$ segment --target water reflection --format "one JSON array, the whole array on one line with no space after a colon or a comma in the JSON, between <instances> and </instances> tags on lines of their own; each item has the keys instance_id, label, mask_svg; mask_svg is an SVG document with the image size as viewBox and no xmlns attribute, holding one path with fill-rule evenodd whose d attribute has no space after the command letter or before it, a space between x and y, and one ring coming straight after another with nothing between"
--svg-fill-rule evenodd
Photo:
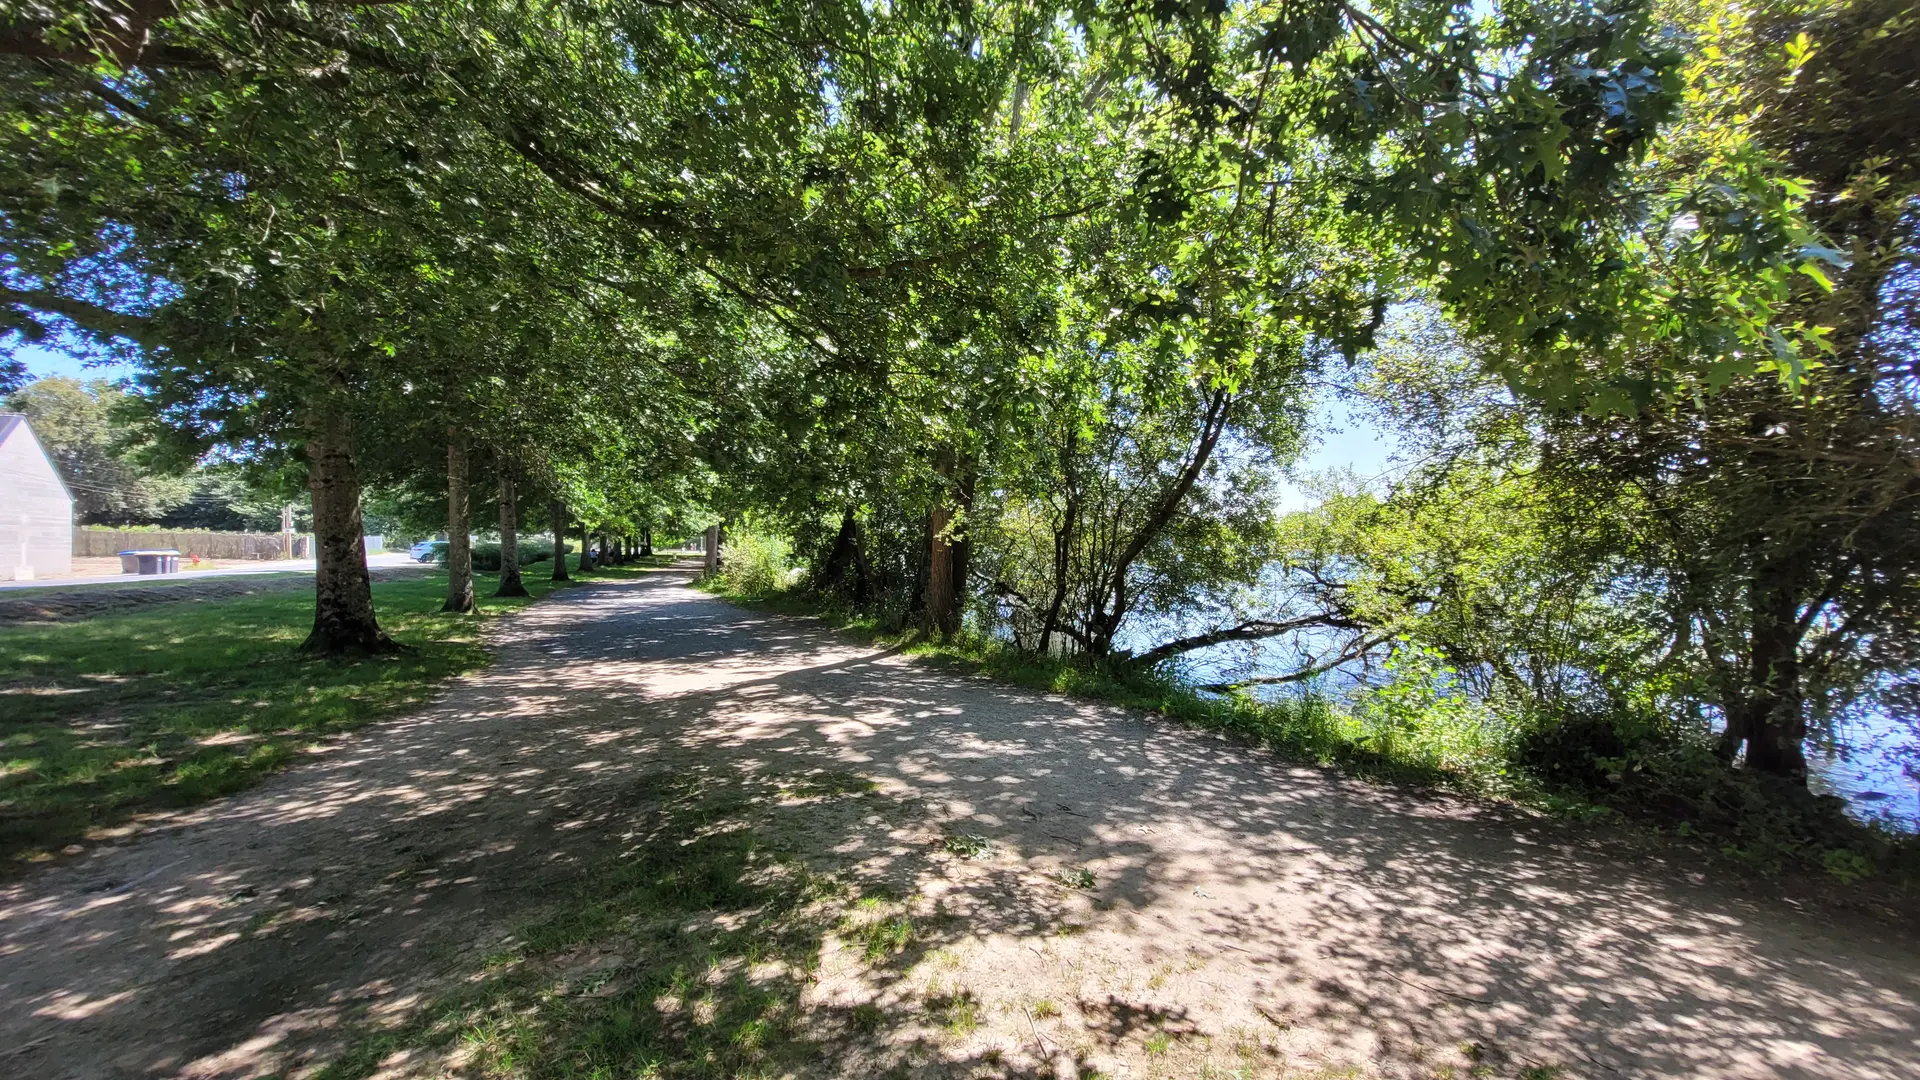
<instances>
[{"instance_id":1,"label":"water reflection","mask_svg":"<svg viewBox=\"0 0 1920 1080\"><path fill-rule=\"evenodd\" d=\"M1920 735L1909 722L1884 712L1876 711L1839 725L1832 750L1812 747L1808 757L1814 789L1840 796L1847 801L1850 813L1862 820L1877 820L1906 831L1920 832Z\"/></svg>"}]
</instances>

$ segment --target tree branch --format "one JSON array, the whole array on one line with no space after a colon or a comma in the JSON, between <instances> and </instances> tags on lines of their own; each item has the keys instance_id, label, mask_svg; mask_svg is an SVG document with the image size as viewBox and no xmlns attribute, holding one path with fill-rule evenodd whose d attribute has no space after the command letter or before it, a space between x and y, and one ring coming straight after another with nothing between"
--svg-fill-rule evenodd
<instances>
[{"instance_id":1,"label":"tree branch","mask_svg":"<svg viewBox=\"0 0 1920 1080\"><path fill-rule=\"evenodd\" d=\"M22 290L0 285L0 301L34 313L51 313L65 318L92 332L112 337L123 337L142 342L151 324L146 317L121 313L97 304L68 297L45 290Z\"/></svg>"},{"instance_id":2,"label":"tree branch","mask_svg":"<svg viewBox=\"0 0 1920 1080\"><path fill-rule=\"evenodd\" d=\"M1336 627L1346 629L1359 629L1354 623L1340 616L1322 613L1286 620L1248 620L1235 626L1179 638L1128 658L1128 664L1149 667L1179 654L1214 645L1237 641L1259 640L1314 627Z\"/></svg>"},{"instance_id":3,"label":"tree branch","mask_svg":"<svg viewBox=\"0 0 1920 1080\"><path fill-rule=\"evenodd\" d=\"M1332 670L1340 665L1359 658L1390 639L1387 635L1362 634L1329 659L1318 662L1309 662L1308 666L1283 675L1259 676L1242 680L1201 685L1197 689L1217 692L1225 692L1255 685L1276 685L1302 681Z\"/></svg>"}]
</instances>

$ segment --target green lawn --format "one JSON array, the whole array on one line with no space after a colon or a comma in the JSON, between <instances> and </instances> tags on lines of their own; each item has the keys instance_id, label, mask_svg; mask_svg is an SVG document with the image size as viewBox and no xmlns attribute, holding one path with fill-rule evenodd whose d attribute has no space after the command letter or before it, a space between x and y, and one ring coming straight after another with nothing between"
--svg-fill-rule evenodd
<instances>
[{"instance_id":1,"label":"green lawn","mask_svg":"<svg viewBox=\"0 0 1920 1080\"><path fill-rule=\"evenodd\" d=\"M38 859L143 810L189 806L246 787L320 739L420 704L447 678L487 662L479 640L482 622L517 611L530 599L492 600L497 577L477 574L480 617L442 615L445 575L375 584L375 603L385 629L412 649L397 655L350 662L315 661L294 652L311 627L313 597L305 590L172 605L67 624L0 629L0 867ZM543 563L529 567L526 582L536 599L554 588ZM588 582L643 572L636 568L618 568L594 574Z\"/></svg>"}]
</instances>

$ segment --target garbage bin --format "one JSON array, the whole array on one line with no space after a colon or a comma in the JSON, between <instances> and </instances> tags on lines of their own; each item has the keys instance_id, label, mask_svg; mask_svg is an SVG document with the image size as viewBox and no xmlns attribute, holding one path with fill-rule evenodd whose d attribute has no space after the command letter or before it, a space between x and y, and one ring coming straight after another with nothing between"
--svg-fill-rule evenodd
<instances>
[{"instance_id":1,"label":"garbage bin","mask_svg":"<svg viewBox=\"0 0 1920 1080\"><path fill-rule=\"evenodd\" d=\"M121 560L123 573L146 576L177 573L179 569L180 552L175 549L149 549L145 550L128 550L117 552Z\"/></svg>"}]
</instances>

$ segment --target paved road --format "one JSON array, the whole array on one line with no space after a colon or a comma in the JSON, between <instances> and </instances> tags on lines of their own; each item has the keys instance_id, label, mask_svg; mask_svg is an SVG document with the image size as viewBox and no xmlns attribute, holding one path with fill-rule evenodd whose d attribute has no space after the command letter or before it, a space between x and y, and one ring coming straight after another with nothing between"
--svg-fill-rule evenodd
<instances>
[{"instance_id":1,"label":"paved road","mask_svg":"<svg viewBox=\"0 0 1920 1080\"><path fill-rule=\"evenodd\" d=\"M1469 1076L1465 1045L1501 1078L1549 1065L1562 1077L1910 1079L1920 1072L1920 952L1902 933L1819 918L1658 864L1600 852L1579 834L1455 800L1379 789L1134 714L961 677L827 636L806 622L738 611L663 575L566 591L499 625L499 660L418 715L375 725L255 790L173 822L170 830L35 874L0 893L0 1074L37 1078L252 1077L327 1060L352 1024L401 1022L445 989L479 977L502 936L635 831L641 792L664 775L710 782L828 769L872 778L880 802L842 819L802 799L780 812L814 827L812 856L896 882L929 938L925 962L887 986L868 980L855 949L829 953L802 1005L816 1011L863 999L898 1017L935 987L979 1001L979 1029L903 1041L910 1026L821 1046L817 1077L883 1073L893 1052L919 1075L965 1075L985 1061L1020 1075L1072 1073L1064 1051L1112 1076L1183 1076L1247 1066L1253 1075ZM944 854L941 836L984 836L993 854L970 860ZM437 1064L398 1057L381 1076L436 1075ZM1063 874L1085 870L1092 888L1062 889Z\"/></svg>"},{"instance_id":2,"label":"paved road","mask_svg":"<svg viewBox=\"0 0 1920 1080\"><path fill-rule=\"evenodd\" d=\"M19 581L0 582L0 590L21 590L87 588L111 585L169 585L209 579L277 574L312 574L317 567L313 559L293 559L250 562L214 570L187 571L174 575L139 576L122 574ZM401 551L370 555L367 561L370 569L411 565L414 561Z\"/></svg>"}]
</instances>

